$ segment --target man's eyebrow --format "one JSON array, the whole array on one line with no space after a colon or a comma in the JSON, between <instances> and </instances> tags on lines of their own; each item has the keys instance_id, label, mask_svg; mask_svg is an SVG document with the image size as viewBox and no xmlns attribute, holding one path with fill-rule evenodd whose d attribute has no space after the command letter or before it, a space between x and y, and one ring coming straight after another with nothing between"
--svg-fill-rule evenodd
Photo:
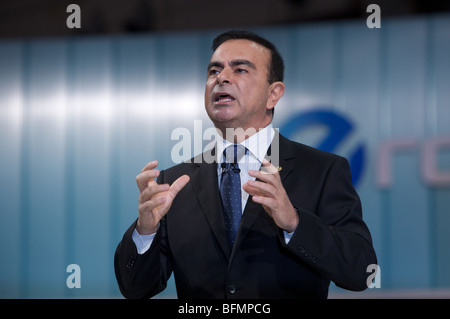
<instances>
[{"instance_id":1,"label":"man's eyebrow","mask_svg":"<svg viewBox=\"0 0 450 319\"><path fill-rule=\"evenodd\" d=\"M253 69L256 69L256 66L250 61L243 59L235 59L237 60L232 60L230 64L231 66L246 65Z\"/></svg>"},{"instance_id":2,"label":"man's eyebrow","mask_svg":"<svg viewBox=\"0 0 450 319\"><path fill-rule=\"evenodd\" d=\"M208 64L208 68L207 68L208 70L214 67L224 68L222 67L224 67L223 63L216 61L212 61L212 62Z\"/></svg>"},{"instance_id":3,"label":"man's eyebrow","mask_svg":"<svg viewBox=\"0 0 450 319\"><path fill-rule=\"evenodd\" d=\"M256 66L250 61L243 59L235 59L237 60L232 60L229 65L233 67L241 65L246 65L253 69L256 69ZM224 64L220 62L216 61L211 61L208 66L208 70L214 67L222 68L222 69L224 68Z\"/></svg>"}]
</instances>

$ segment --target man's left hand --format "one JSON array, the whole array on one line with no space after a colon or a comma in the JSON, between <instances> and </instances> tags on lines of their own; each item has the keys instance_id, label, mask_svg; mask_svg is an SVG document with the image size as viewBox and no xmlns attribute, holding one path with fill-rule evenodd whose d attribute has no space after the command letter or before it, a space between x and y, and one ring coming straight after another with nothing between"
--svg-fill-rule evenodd
<instances>
[{"instance_id":1,"label":"man's left hand","mask_svg":"<svg viewBox=\"0 0 450 319\"><path fill-rule=\"evenodd\" d=\"M261 204L265 210L273 219L277 226L289 233L295 231L299 222L299 217L288 196L281 182L280 175L277 168L268 161L265 158L262 163L262 170L258 171L252 170L249 171L249 175L258 179L254 181L249 181L243 185L243 189L251 195L254 202Z\"/></svg>"}]
</instances>

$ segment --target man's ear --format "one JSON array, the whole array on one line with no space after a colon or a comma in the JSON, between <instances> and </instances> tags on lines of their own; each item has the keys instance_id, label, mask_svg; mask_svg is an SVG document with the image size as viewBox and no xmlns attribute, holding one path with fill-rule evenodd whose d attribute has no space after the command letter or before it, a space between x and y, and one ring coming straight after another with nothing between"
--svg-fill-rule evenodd
<instances>
[{"instance_id":1,"label":"man's ear","mask_svg":"<svg viewBox=\"0 0 450 319\"><path fill-rule=\"evenodd\" d=\"M278 102L284 94L285 88L284 82L278 81L273 83L269 86L269 97L267 103L267 109L269 110L273 109Z\"/></svg>"}]
</instances>

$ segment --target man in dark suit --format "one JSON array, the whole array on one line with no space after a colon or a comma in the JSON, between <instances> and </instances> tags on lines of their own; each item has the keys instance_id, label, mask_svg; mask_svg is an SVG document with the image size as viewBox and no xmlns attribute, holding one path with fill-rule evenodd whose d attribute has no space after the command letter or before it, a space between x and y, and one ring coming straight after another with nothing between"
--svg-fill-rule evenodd
<instances>
[{"instance_id":1,"label":"man in dark suit","mask_svg":"<svg viewBox=\"0 0 450 319\"><path fill-rule=\"evenodd\" d=\"M131 298L149 298L163 290L169 277L173 273L179 298L327 298L330 281L341 287L352 290L363 290L367 288L368 266L377 262L369 230L363 221L360 200L352 185L348 162L344 158L288 140L272 128L273 109L284 93L283 72L283 60L272 43L250 32L228 32L217 37L213 44L214 53L209 64L205 92L205 107L218 132L217 142L211 153L206 152L191 160L161 172L155 169L158 161L149 162L136 179L140 190L138 219L130 226L117 248L115 256L115 272L123 296Z\"/></svg>"}]
</instances>

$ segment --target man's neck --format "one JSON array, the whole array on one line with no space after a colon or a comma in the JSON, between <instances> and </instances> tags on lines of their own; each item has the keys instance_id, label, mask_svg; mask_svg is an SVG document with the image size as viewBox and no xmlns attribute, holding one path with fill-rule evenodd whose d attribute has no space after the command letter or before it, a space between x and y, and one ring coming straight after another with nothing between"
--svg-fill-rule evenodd
<instances>
[{"instance_id":1,"label":"man's neck","mask_svg":"<svg viewBox=\"0 0 450 319\"><path fill-rule=\"evenodd\" d=\"M270 123L258 128L250 127L249 127L245 129L243 128L227 128L225 129L217 128L217 131L220 137L234 144L239 144L243 142L269 125Z\"/></svg>"},{"instance_id":2,"label":"man's neck","mask_svg":"<svg viewBox=\"0 0 450 319\"><path fill-rule=\"evenodd\" d=\"M217 160L220 164L222 151L231 144L241 144L245 146L259 161L262 161L265 155L270 144L271 144L275 134L274 130L270 122L269 125L264 128L259 129L256 133L247 138L240 143L237 143L233 140L231 141L223 139L219 133L216 139L216 148Z\"/></svg>"}]
</instances>

